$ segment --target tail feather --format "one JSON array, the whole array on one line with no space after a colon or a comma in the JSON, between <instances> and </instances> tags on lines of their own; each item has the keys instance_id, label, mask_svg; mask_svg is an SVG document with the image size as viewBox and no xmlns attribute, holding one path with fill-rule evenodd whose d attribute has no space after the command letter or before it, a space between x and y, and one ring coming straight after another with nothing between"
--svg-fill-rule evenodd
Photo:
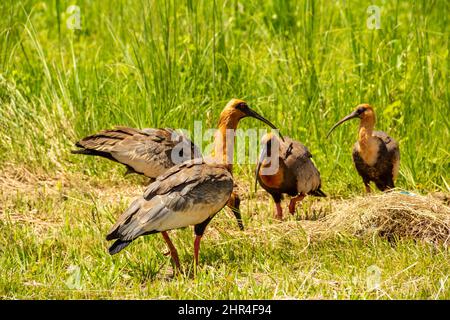
<instances>
[{"instance_id":1,"label":"tail feather","mask_svg":"<svg viewBox=\"0 0 450 320\"><path fill-rule=\"evenodd\" d=\"M91 150L87 149L82 148L84 149L72 150L71 149L71 153L74 154L81 154L90 155L92 154Z\"/></svg>"},{"instance_id":2,"label":"tail feather","mask_svg":"<svg viewBox=\"0 0 450 320\"><path fill-rule=\"evenodd\" d=\"M319 189L312 191L308 194L319 197L327 197L327 196L319 187Z\"/></svg>"},{"instance_id":3,"label":"tail feather","mask_svg":"<svg viewBox=\"0 0 450 320\"><path fill-rule=\"evenodd\" d=\"M116 239L118 239L120 236L118 232L119 227L118 229L118 227L114 229L107 234L106 239L108 241Z\"/></svg>"},{"instance_id":4,"label":"tail feather","mask_svg":"<svg viewBox=\"0 0 450 320\"><path fill-rule=\"evenodd\" d=\"M74 154L80 154L94 156L99 156L105 158L106 158L115 162L118 162L110 153L102 151L100 151L92 149L86 149L82 148L84 149L75 150L71 150L71 153Z\"/></svg>"},{"instance_id":5,"label":"tail feather","mask_svg":"<svg viewBox=\"0 0 450 320\"><path fill-rule=\"evenodd\" d=\"M131 221L132 223L133 216L139 211L142 198L138 198L134 200L127 210L122 213L116 222L112 227L106 236L106 240L110 240L117 239L125 237L131 238L131 237L135 238L136 234L135 236L128 234L127 235L126 228Z\"/></svg>"},{"instance_id":6,"label":"tail feather","mask_svg":"<svg viewBox=\"0 0 450 320\"><path fill-rule=\"evenodd\" d=\"M384 192L389 190L395 188L394 182L393 182L392 178L391 178L384 181L375 181L375 183L377 187L379 190Z\"/></svg>"},{"instance_id":7,"label":"tail feather","mask_svg":"<svg viewBox=\"0 0 450 320\"><path fill-rule=\"evenodd\" d=\"M117 239L109 249L110 256L111 255L113 255L119 252L129 245L132 241L130 240L123 240Z\"/></svg>"}]
</instances>

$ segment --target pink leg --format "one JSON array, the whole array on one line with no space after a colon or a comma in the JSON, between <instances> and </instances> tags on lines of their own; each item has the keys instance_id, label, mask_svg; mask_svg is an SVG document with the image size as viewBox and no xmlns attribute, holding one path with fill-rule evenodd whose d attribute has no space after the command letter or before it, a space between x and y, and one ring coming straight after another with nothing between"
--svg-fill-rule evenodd
<instances>
[{"instance_id":1,"label":"pink leg","mask_svg":"<svg viewBox=\"0 0 450 320\"><path fill-rule=\"evenodd\" d=\"M167 231L162 231L161 233L169 248L170 253L173 260L177 269L180 271L181 271L181 269L178 255L177 251L175 247L171 241L168 235Z\"/></svg>"},{"instance_id":2,"label":"pink leg","mask_svg":"<svg viewBox=\"0 0 450 320\"><path fill-rule=\"evenodd\" d=\"M289 212L292 214L296 213L295 212L296 203L304 199L305 195L301 194L295 197L290 200L289 208Z\"/></svg>"},{"instance_id":3,"label":"pink leg","mask_svg":"<svg viewBox=\"0 0 450 320\"><path fill-rule=\"evenodd\" d=\"M194 243L194 257L195 267L197 267L199 262L199 255L200 243L202 236L197 234Z\"/></svg>"},{"instance_id":4,"label":"pink leg","mask_svg":"<svg viewBox=\"0 0 450 320\"><path fill-rule=\"evenodd\" d=\"M275 203L276 207L276 213L275 218L279 220L282 220L283 217L282 212L281 203L279 202L277 202Z\"/></svg>"},{"instance_id":5,"label":"pink leg","mask_svg":"<svg viewBox=\"0 0 450 320\"><path fill-rule=\"evenodd\" d=\"M369 184L365 184L365 190L367 194L370 194L371 193L371 189Z\"/></svg>"}]
</instances>

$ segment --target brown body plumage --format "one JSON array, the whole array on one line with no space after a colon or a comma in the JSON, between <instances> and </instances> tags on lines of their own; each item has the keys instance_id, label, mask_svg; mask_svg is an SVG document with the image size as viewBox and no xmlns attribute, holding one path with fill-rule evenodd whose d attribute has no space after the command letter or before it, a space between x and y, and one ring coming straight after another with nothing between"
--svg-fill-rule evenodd
<instances>
[{"instance_id":1,"label":"brown body plumage","mask_svg":"<svg viewBox=\"0 0 450 320\"><path fill-rule=\"evenodd\" d=\"M72 151L71 153L98 156L103 157L122 164L127 167L127 173L134 173L141 174L153 180L164 173L169 169L176 165L195 158L201 158L201 153L199 148L190 140L185 136L169 128L159 129L148 128L144 129L137 129L118 125L115 129L103 130L95 134L86 137L82 139L75 144L80 149ZM237 193L233 192L226 205L231 209L237 220L239 228L243 230L244 228L239 208L240 204L240 199Z\"/></svg>"},{"instance_id":2,"label":"brown body plumage","mask_svg":"<svg viewBox=\"0 0 450 320\"><path fill-rule=\"evenodd\" d=\"M359 117L360 121L358 140L354 145L352 155L355 167L362 178L365 186L366 192L370 192L370 182L374 182L378 189L383 191L394 188L394 182L398 174L399 169L400 153L398 143L392 138L382 131L373 131L376 120L375 114L373 108L367 104L361 104L350 114L342 119L331 128L328 135L339 125L348 120Z\"/></svg>"},{"instance_id":3,"label":"brown body plumage","mask_svg":"<svg viewBox=\"0 0 450 320\"><path fill-rule=\"evenodd\" d=\"M168 236L166 231L193 225L196 236L194 244L194 258L197 266L200 241L206 227L216 213L222 209L230 198L233 189L232 168L233 150L227 141L226 130L235 130L240 119L250 116L258 119L275 128L272 124L249 108L245 102L234 98L227 105L220 115L219 128L215 137L215 151L212 157L204 159L196 159L174 166L148 186L143 196L134 201L127 210L123 213L107 235L107 240L117 239L109 250L111 254L117 253L138 237L143 235L161 232L168 245L177 269L181 268L176 250Z\"/></svg>"},{"instance_id":4,"label":"brown body plumage","mask_svg":"<svg viewBox=\"0 0 450 320\"><path fill-rule=\"evenodd\" d=\"M231 174L223 164L207 164L203 159L194 159L173 167L154 181L146 190L143 196L135 200L120 217L107 235L107 240L119 239L113 244L109 250L111 254L117 253L138 236L185 227L191 225L195 225L195 234L201 236L208 222L226 203L231 194L233 187L233 180Z\"/></svg>"},{"instance_id":5,"label":"brown body plumage","mask_svg":"<svg viewBox=\"0 0 450 320\"><path fill-rule=\"evenodd\" d=\"M256 171L256 178L260 185L271 195L275 202L276 206L276 218L282 219L281 199L284 193L292 197L289 206L290 213L294 214L296 202L301 201L306 195L325 196L321 189L321 181L319 172L311 160L312 156L308 149L301 143L285 136L283 141L276 136L270 133L262 137L262 149Z\"/></svg>"},{"instance_id":6,"label":"brown body plumage","mask_svg":"<svg viewBox=\"0 0 450 320\"><path fill-rule=\"evenodd\" d=\"M128 169L128 173L135 173L142 174L152 179L156 178L175 165L197 157L202 157L199 148L185 136L180 134L170 128L160 129L147 128L142 130L123 126L119 126L111 130L104 130L84 138L77 142L76 146L81 149L72 151L72 153L99 156L106 158L125 165Z\"/></svg>"}]
</instances>

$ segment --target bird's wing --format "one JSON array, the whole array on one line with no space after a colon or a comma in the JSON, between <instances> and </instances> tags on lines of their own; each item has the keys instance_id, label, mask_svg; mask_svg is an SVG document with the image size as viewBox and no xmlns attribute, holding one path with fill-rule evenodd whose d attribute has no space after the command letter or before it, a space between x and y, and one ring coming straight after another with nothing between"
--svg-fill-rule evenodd
<instances>
[{"instance_id":1,"label":"bird's wing","mask_svg":"<svg viewBox=\"0 0 450 320\"><path fill-rule=\"evenodd\" d=\"M288 170L296 177L297 183L297 191L300 193L307 194L317 190L320 188L321 184L320 174L311 159L312 155L306 146L299 142L288 138L284 144L281 144L281 154L286 154L284 161Z\"/></svg>"},{"instance_id":2,"label":"bird's wing","mask_svg":"<svg viewBox=\"0 0 450 320\"><path fill-rule=\"evenodd\" d=\"M292 139L288 137L285 137L285 142L280 141L280 153L282 157L286 160L291 159L297 159L310 158L313 156L312 155L308 149L308 148L298 141Z\"/></svg>"},{"instance_id":3,"label":"bird's wing","mask_svg":"<svg viewBox=\"0 0 450 320\"><path fill-rule=\"evenodd\" d=\"M373 134L373 136L377 137L382 140L386 147L389 153L394 152L397 150L399 150L399 146L396 140L392 138L384 132L380 131L374 131Z\"/></svg>"},{"instance_id":4,"label":"bird's wing","mask_svg":"<svg viewBox=\"0 0 450 320\"><path fill-rule=\"evenodd\" d=\"M135 200L130 206L120 217L109 233L106 239L132 240L141 235L156 232L185 227L198 224L212 216L225 206L233 189L233 181L230 173L223 166L206 164L202 161L195 159L173 167L167 173L160 177L148 187L143 196Z\"/></svg>"},{"instance_id":5,"label":"bird's wing","mask_svg":"<svg viewBox=\"0 0 450 320\"><path fill-rule=\"evenodd\" d=\"M79 141L76 145L81 148L98 151L109 154L114 160L128 166L136 172L143 174L151 178L155 178L174 165L193 158L194 152L198 152L197 148L190 140L170 129L157 129L149 128L141 130L122 126L119 126L112 130L104 130L96 134L87 137Z\"/></svg>"},{"instance_id":6,"label":"bird's wing","mask_svg":"<svg viewBox=\"0 0 450 320\"><path fill-rule=\"evenodd\" d=\"M393 164L392 173L393 179L395 180L397 176L399 171L400 153L399 146L396 140L392 138L384 132L382 131L376 131L372 134L380 139L381 139L386 147L388 156L391 158L392 166Z\"/></svg>"}]
</instances>

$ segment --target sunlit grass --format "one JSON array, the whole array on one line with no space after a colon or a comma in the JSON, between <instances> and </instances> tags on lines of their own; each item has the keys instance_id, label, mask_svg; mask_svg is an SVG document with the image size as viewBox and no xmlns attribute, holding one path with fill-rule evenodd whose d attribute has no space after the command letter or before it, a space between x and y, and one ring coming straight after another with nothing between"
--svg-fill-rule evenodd
<instances>
[{"instance_id":1,"label":"sunlit grass","mask_svg":"<svg viewBox=\"0 0 450 320\"><path fill-rule=\"evenodd\" d=\"M0 295L4 298L100 298L104 299L117 298L237 299L248 298L277 299L306 298L381 299L400 298L423 299L449 299L448 274L450 270L448 249L434 247L425 243L406 241L391 243L381 239L359 239L344 236L324 241L309 241L298 220L290 216L283 224L272 219L272 210L267 210L268 196L256 198L246 196L243 207L245 231L239 231L229 212L223 210L211 223L202 242L201 261L196 278L193 278L193 233L191 227L171 233L187 275L172 276L173 270L168 256L163 255L167 250L161 236L157 235L140 238L118 255L111 257L107 252L108 243L104 240L104 236L115 218L128 204L134 195L142 191L142 187L130 188L135 184L129 183L122 188L115 186L103 188L109 182L95 178L86 184L84 176L72 175L70 179L53 177L49 182L11 184L4 188L1 198L2 206L0 246L0 263L3 275L0 279ZM370 287L373 267L380 271L376 288Z\"/></svg>"},{"instance_id":2,"label":"sunlit grass","mask_svg":"<svg viewBox=\"0 0 450 320\"><path fill-rule=\"evenodd\" d=\"M358 104L366 101L375 107L378 119L377 127L399 140L401 152L399 187L420 192L449 191L450 178L449 95L448 81L449 1L439 1L248 1L76 1L81 10L81 30L69 30L66 25L68 1L7 1L0 3L0 160L3 176L21 181L21 175L11 175L15 168L67 181L51 190L65 190L58 195L47 190L20 190L1 193L0 254L0 296L11 298L133 298L164 297L187 298L448 298L448 251L435 252L424 244L406 242L394 247L381 239L370 242L350 238L309 245L300 228L293 228L293 236L284 236L285 229L269 219L273 208L267 197L260 203L249 189L243 211L248 231L238 232L229 216L223 212L213 221L202 248L202 264L197 278L182 277L169 281L169 259L162 254L166 248L158 235L139 240L125 253L113 258L106 254L104 236L109 227L132 198L124 198L125 190L139 191L140 178L123 178L124 169L107 161L70 155L73 142L86 135L118 124L136 127L165 127L193 129L195 121L202 121L204 129L215 127L219 113L231 97L245 98L254 108L281 128L284 134L300 140L309 148L321 173L324 191L332 197L349 196L363 192L362 184L351 162L351 148L356 138L357 123L348 123L326 139L328 128ZM192 262L192 231L177 231L176 240L184 265ZM367 291L364 275L372 263L383 269L383 291ZM368 4L381 6L381 30L369 30L366 25ZM235 167L235 176L246 185L252 184L254 166L244 164ZM79 266L81 274L81 290L67 285L70 266ZM96 190L115 190L116 197L101 198ZM244 120L239 127L244 129L259 125L256 121ZM81 186L85 183L92 184L88 191ZM75 177L71 183L60 177Z\"/></svg>"}]
</instances>

